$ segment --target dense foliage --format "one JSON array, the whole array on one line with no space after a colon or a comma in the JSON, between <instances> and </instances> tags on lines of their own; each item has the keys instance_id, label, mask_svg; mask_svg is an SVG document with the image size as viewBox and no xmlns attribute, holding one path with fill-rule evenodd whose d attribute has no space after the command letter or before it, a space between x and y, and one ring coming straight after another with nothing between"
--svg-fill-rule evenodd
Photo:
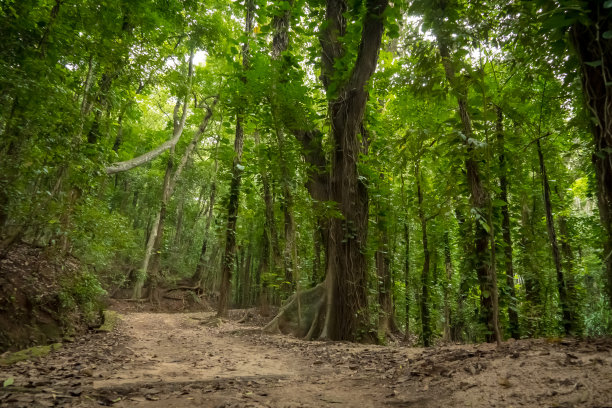
<instances>
[{"instance_id":1,"label":"dense foliage","mask_svg":"<svg viewBox=\"0 0 612 408\"><path fill-rule=\"evenodd\" d=\"M200 288L210 297L229 295L228 303L237 307L274 304L319 285L339 257L334 241L357 242L358 253L346 259L359 259L367 278L359 283L368 299L349 296L380 340L400 330L428 345L439 339L457 341L495 340L497 327L502 337L595 336L612 332L611 234L606 161L612 152L612 72L609 65L612 36L612 2L567 0L510 1L418 0L401 2L284 0L235 2L183 0L7 0L0 3L0 219L3 257L19 240L77 256L89 271L66 286L65 302L87 303L83 298L119 288L145 288L154 302L158 288L181 285ZM354 127L357 201L343 202L341 164L338 108L358 90L346 88L364 78L365 109ZM382 20L384 32L371 77L359 77L368 31ZM163 150L127 170L120 165L164 145ZM368 328L354 326L352 338L365 338ZM327 18L337 5L342 25ZM365 224L354 213L364 210Z\"/></svg>"}]
</instances>

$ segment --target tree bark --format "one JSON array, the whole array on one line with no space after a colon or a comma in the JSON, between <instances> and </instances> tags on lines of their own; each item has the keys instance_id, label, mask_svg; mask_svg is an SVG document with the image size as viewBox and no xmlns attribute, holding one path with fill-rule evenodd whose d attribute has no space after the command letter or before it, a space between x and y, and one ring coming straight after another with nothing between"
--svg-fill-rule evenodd
<instances>
[{"instance_id":1,"label":"tree bark","mask_svg":"<svg viewBox=\"0 0 612 408\"><path fill-rule=\"evenodd\" d=\"M156 148L133 159L126 161L113 163L105 168L106 174L113 174L129 170L149 162L156 158L169 149L174 148L182 136L186 118L187 116L187 110L183 110L183 115L180 121L180 126L174 129L173 134L171 139Z\"/></svg>"}]
</instances>

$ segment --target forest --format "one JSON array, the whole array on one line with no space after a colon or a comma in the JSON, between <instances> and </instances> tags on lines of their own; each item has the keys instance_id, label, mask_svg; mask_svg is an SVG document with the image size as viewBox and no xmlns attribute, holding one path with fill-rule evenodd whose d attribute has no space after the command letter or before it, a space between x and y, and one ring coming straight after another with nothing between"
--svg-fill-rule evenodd
<instances>
[{"instance_id":1,"label":"forest","mask_svg":"<svg viewBox=\"0 0 612 408\"><path fill-rule=\"evenodd\" d=\"M20 251L78 264L77 271L48 278L58 289L56 308L94 318L109 294L155 304L173 292L207 300L222 319L233 309L260 308L274 310L265 329L309 339L343 340L381 344L402 337L411 344L502 342L508 338L597 337L612 333L612 0L471 1L457 0L198 1L194 0L2 0L0 7L0 252L3 264ZM2 312L20 300L7 292L11 276L4 270ZM37 296L26 301L35 309ZM3 346L11 345L4 332Z\"/></svg>"}]
</instances>

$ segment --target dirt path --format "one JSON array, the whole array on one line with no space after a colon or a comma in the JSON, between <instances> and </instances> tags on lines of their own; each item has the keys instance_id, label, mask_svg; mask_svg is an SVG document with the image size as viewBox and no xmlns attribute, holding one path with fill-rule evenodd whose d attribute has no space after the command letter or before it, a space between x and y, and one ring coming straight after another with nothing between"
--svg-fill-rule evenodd
<instances>
[{"instance_id":1,"label":"dirt path","mask_svg":"<svg viewBox=\"0 0 612 408\"><path fill-rule=\"evenodd\" d=\"M0 381L14 377L14 384L0 389L0 406L31 407L45 406L184 407L436 407L442 406L503 407L612 407L612 341L608 339L587 342L530 340L506 343L499 350L491 345L441 347L429 349L356 345L336 342L306 342L288 337L263 335L258 328L230 321L221 322L211 313L164 314L158 313L127 313L114 333L94 333L69 344L38 361L22 362L10 367L0 367Z\"/></svg>"}]
</instances>

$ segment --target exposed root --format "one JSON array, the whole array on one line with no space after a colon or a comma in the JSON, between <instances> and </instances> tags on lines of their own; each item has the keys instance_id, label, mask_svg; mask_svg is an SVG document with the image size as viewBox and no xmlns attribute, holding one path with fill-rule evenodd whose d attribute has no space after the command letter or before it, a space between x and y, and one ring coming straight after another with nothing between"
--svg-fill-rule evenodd
<instances>
[{"instance_id":1,"label":"exposed root","mask_svg":"<svg viewBox=\"0 0 612 408\"><path fill-rule=\"evenodd\" d=\"M302 338L311 339L319 337L322 331L323 325L324 312L326 303L326 288L324 282L312 288L292 295L280 309L277 315L262 330L269 333L276 333L289 334Z\"/></svg>"}]
</instances>

